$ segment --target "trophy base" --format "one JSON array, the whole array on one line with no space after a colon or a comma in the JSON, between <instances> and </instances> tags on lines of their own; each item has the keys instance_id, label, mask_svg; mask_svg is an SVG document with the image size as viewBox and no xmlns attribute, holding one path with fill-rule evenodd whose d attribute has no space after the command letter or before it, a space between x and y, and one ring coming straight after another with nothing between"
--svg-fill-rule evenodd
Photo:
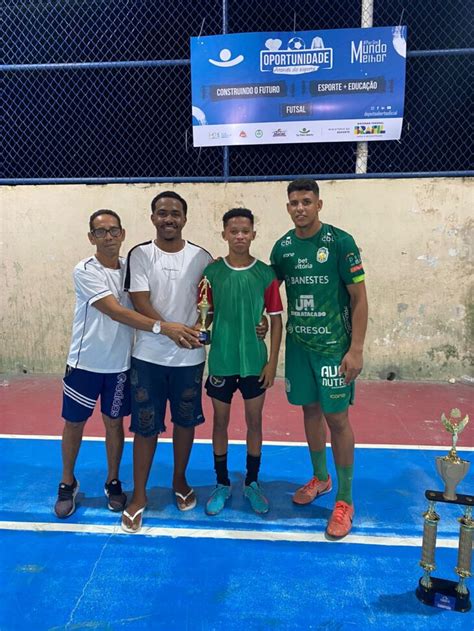
<instances>
[{"instance_id":1,"label":"trophy base","mask_svg":"<svg viewBox=\"0 0 474 631\"><path fill-rule=\"evenodd\" d=\"M416 593L417 598L424 604L442 609L463 612L468 612L471 608L470 594L468 589L466 594L459 594L456 590L457 583L450 580L430 577L432 585L429 589L423 586L420 579Z\"/></svg>"},{"instance_id":2,"label":"trophy base","mask_svg":"<svg viewBox=\"0 0 474 631\"><path fill-rule=\"evenodd\" d=\"M445 498L443 492L439 491L431 490L426 490L425 495L426 499L430 501L441 502L469 506L474 506L474 495L457 494L456 499L451 500Z\"/></svg>"},{"instance_id":3,"label":"trophy base","mask_svg":"<svg viewBox=\"0 0 474 631\"><path fill-rule=\"evenodd\" d=\"M210 331L199 331L199 342L204 345L209 345L211 340L210 337Z\"/></svg>"}]
</instances>

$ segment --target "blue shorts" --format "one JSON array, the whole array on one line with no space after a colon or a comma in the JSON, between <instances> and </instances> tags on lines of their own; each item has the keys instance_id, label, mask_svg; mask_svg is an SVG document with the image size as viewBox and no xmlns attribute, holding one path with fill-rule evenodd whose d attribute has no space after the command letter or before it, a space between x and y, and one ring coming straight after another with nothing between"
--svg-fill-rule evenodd
<instances>
[{"instance_id":1,"label":"blue shorts","mask_svg":"<svg viewBox=\"0 0 474 631\"><path fill-rule=\"evenodd\" d=\"M202 382L204 367L204 363L192 366L174 367L158 365L137 359L132 357L131 368L131 399L132 413L130 431L145 437L154 436L165 431L165 417L167 401L170 401L171 419L173 423L185 428L197 426L205 421L202 408Z\"/></svg>"},{"instance_id":2,"label":"blue shorts","mask_svg":"<svg viewBox=\"0 0 474 631\"><path fill-rule=\"evenodd\" d=\"M101 401L101 412L111 418L121 418L130 414L130 386L129 371L117 373L98 373L67 366L63 382L63 397L62 416L65 420L73 422L84 422L91 416L100 395Z\"/></svg>"},{"instance_id":3,"label":"blue shorts","mask_svg":"<svg viewBox=\"0 0 474 631\"><path fill-rule=\"evenodd\" d=\"M246 400L258 397L267 391L261 387L261 383L258 376L253 376L241 377L237 375L227 376L222 377L212 375L207 378L205 386L208 396L230 405L233 395L237 389L241 392L243 399Z\"/></svg>"}]
</instances>

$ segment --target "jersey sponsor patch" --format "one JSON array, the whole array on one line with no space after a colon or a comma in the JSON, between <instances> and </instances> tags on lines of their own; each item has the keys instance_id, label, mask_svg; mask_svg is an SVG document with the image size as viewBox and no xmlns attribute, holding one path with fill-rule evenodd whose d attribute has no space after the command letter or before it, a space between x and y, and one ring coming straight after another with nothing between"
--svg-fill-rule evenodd
<instances>
[{"instance_id":1,"label":"jersey sponsor patch","mask_svg":"<svg viewBox=\"0 0 474 631\"><path fill-rule=\"evenodd\" d=\"M350 266L355 266L361 264L361 260L360 255L357 254L353 252L349 252L345 257L348 262Z\"/></svg>"},{"instance_id":2,"label":"jersey sponsor patch","mask_svg":"<svg viewBox=\"0 0 474 631\"><path fill-rule=\"evenodd\" d=\"M334 237L330 234L326 234L322 236L321 241L329 243L334 242Z\"/></svg>"},{"instance_id":3,"label":"jersey sponsor patch","mask_svg":"<svg viewBox=\"0 0 474 631\"><path fill-rule=\"evenodd\" d=\"M329 255L329 251L327 247L322 247L317 250L316 257L317 262L321 263L325 263L328 259Z\"/></svg>"},{"instance_id":4,"label":"jersey sponsor patch","mask_svg":"<svg viewBox=\"0 0 474 631\"><path fill-rule=\"evenodd\" d=\"M345 378L339 374L339 367L335 365L327 365L321 367L321 381L322 385L335 388L341 388L346 386L345 382ZM334 396L331 395L331 398L339 398L340 395Z\"/></svg>"},{"instance_id":5,"label":"jersey sponsor patch","mask_svg":"<svg viewBox=\"0 0 474 631\"><path fill-rule=\"evenodd\" d=\"M298 258L298 260L296 264L295 265L295 269L299 270L312 269L313 269L313 266L308 259L308 258L304 257L306 258Z\"/></svg>"}]
</instances>

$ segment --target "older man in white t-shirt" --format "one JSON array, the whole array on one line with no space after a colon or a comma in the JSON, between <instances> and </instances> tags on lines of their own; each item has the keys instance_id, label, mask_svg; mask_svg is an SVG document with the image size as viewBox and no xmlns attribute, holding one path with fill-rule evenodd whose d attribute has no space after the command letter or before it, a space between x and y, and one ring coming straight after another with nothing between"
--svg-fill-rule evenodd
<instances>
[{"instance_id":1,"label":"older man in white t-shirt","mask_svg":"<svg viewBox=\"0 0 474 631\"><path fill-rule=\"evenodd\" d=\"M101 410L106 432L106 446L108 470L104 488L110 510L123 511L127 500L119 479L119 469L124 443L123 416L130 414L130 383L129 374L131 349L134 328L150 332L150 337L157 336L159 326L156 320L139 314L132 310L128 295L123 290L125 260L118 255L125 236L119 216L113 210L101 209L92 214L89 221L89 240L96 248L95 254L81 261L74 269L74 281L76 301L71 343L63 385L63 402L62 415L65 421L62 440L62 453L63 471L54 510L58 518L68 518L75 510L79 483L74 474L74 470L81 443L85 423L92 413L99 396L101 401Z\"/></svg>"}]
</instances>

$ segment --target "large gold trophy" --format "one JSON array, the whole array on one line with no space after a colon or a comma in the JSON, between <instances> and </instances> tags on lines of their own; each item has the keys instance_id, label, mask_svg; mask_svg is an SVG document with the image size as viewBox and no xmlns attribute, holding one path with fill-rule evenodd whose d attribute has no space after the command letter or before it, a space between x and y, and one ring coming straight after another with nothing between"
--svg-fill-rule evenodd
<instances>
[{"instance_id":1,"label":"large gold trophy","mask_svg":"<svg viewBox=\"0 0 474 631\"><path fill-rule=\"evenodd\" d=\"M448 455L436 457L436 468L444 483L444 491L426 490L425 496L429 503L427 511L423 514L424 520L421 566L424 570L424 575L420 579L416 594L419 600L426 604L444 609L466 612L471 609L470 593L465 581L472 575L471 570L474 523L472 512L474 504L474 495L456 494L456 487L467 474L470 463L458 456L456 449L458 438L470 419L467 414L461 421L461 413L459 409L452 409L448 418L442 413L441 420L446 430L452 435L452 445ZM440 518L435 509L437 502L465 506L463 517L459 518L460 528L457 564L454 570L459 577L458 582L432 577L431 573L436 569L435 558L437 528Z\"/></svg>"},{"instance_id":2,"label":"large gold trophy","mask_svg":"<svg viewBox=\"0 0 474 631\"><path fill-rule=\"evenodd\" d=\"M206 276L204 276L198 285L199 289L200 300L197 305L200 316L200 322L201 324L199 332L199 341L204 345L210 344L210 331L207 329L206 324L207 317L211 307L208 298L208 291L210 287L210 283Z\"/></svg>"}]
</instances>

